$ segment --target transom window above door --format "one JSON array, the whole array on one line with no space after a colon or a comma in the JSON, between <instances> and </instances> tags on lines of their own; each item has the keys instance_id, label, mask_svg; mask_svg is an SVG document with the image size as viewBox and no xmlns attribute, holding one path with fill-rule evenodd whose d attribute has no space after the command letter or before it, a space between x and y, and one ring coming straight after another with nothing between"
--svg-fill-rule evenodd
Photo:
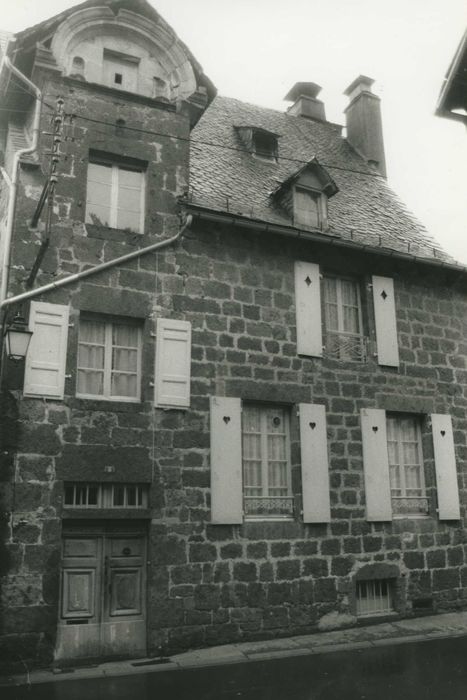
<instances>
[{"instance_id":1,"label":"transom window above door","mask_svg":"<svg viewBox=\"0 0 467 700\"><path fill-rule=\"evenodd\" d=\"M330 276L324 276L323 281L324 320L325 335L324 343L327 356L334 357L341 360L362 361L366 360L366 340L363 333L361 304L359 283L355 280Z\"/></svg>"},{"instance_id":2,"label":"transom window above door","mask_svg":"<svg viewBox=\"0 0 467 700\"><path fill-rule=\"evenodd\" d=\"M116 162L91 156L88 166L87 183L86 216L86 223L121 229L137 233L144 233L144 204L145 174L142 166Z\"/></svg>"},{"instance_id":3,"label":"transom window above door","mask_svg":"<svg viewBox=\"0 0 467 700\"><path fill-rule=\"evenodd\" d=\"M82 318L80 322L79 331L77 379L77 395L83 398L100 398L127 401L138 401L140 397L141 369L141 330L139 326L116 321Z\"/></svg>"}]
</instances>

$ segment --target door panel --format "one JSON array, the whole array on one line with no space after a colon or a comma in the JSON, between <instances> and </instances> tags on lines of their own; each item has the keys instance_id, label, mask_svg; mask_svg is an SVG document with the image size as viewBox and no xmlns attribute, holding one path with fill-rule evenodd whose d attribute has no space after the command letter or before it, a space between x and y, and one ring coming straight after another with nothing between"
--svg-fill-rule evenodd
<instances>
[{"instance_id":1,"label":"door panel","mask_svg":"<svg viewBox=\"0 0 467 700\"><path fill-rule=\"evenodd\" d=\"M123 615L136 615L141 614L141 569L113 569L111 573L111 577L110 612L110 616Z\"/></svg>"},{"instance_id":2,"label":"door panel","mask_svg":"<svg viewBox=\"0 0 467 700\"><path fill-rule=\"evenodd\" d=\"M63 572L62 614L64 618L87 617L92 617L94 613L95 585L95 572L93 569L87 570L76 570L68 569Z\"/></svg>"},{"instance_id":3,"label":"door panel","mask_svg":"<svg viewBox=\"0 0 467 700\"><path fill-rule=\"evenodd\" d=\"M106 532L102 527L93 535L66 535L63 544L63 557L61 619L59 624L56 655L57 659L79 659L101 657L146 655L145 591L146 539L142 533L121 535Z\"/></svg>"}]
</instances>

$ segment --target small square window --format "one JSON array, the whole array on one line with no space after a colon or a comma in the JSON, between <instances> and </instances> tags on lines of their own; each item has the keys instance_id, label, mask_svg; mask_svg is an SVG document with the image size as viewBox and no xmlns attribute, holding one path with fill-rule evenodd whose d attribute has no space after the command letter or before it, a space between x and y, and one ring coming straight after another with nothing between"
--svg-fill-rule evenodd
<instances>
[{"instance_id":1,"label":"small square window","mask_svg":"<svg viewBox=\"0 0 467 700\"><path fill-rule=\"evenodd\" d=\"M357 581L356 600L356 612L358 617L368 617L389 614L395 611L394 606L394 580L390 579L377 579L373 580L367 580Z\"/></svg>"},{"instance_id":2,"label":"small square window","mask_svg":"<svg viewBox=\"0 0 467 700\"><path fill-rule=\"evenodd\" d=\"M289 519L293 517L293 500L291 486L289 411L283 407L248 405L243 406L242 417L243 485L244 509L246 519Z\"/></svg>"},{"instance_id":3,"label":"small square window","mask_svg":"<svg viewBox=\"0 0 467 700\"><path fill-rule=\"evenodd\" d=\"M391 493L392 507L394 517L423 516L428 514L428 501L426 493L423 462L420 422L417 417L404 415L388 415L386 421Z\"/></svg>"},{"instance_id":4,"label":"small square window","mask_svg":"<svg viewBox=\"0 0 467 700\"><path fill-rule=\"evenodd\" d=\"M125 323L121 321L108 321L86 318L80 320L78 349L77 386L77 396L85 398L100 398L125 401L138 401L140 397L141 367L141 330L138 326Z\"/></svg>"},{"instance_id":5,"label":"small square window","mask_svg":"<svg viewBox=\"0 0 467 700\"><path fill-rule=\"evenodd\" d=\"M100 157L96 154L91 156L88 166L87 185L86 218L87 223L126 230L142 234L144 230L144 201L145 179L143 167L136 164L113 162L111 158Z\"/></svg>"},{"instance_id":6,"label":"small square window","mask_svg":"<svg viewBox=\"0 0 467 700\"><path fill-rule=\"evenodd\" d=\"M323 276L323 283L324 322L326 355L342 360L362 362L366 360L366 339L363 332L360 289L357 280L327 276Z\"/></svg>"},{"instance_id":7,"label":"small square window","mask_svg":"<svg viewBox=\"0 0 467 700\"><path fill-rule=\"evenodd\" d=\"M273 134L258 130L253 132L253 138L254 152L256 156L262 159L275 161L277 158L277 137Z\"/></svg>"},{"instance_id":8,"label":"small square window","mask_svg":"<svg viewBox=\"0 0 467 700\"><path fill-rule=\"evenodd\" d=\"M111 87L119 86L117 87L126 91L134 92L138 92L138 78L140 58L124 54L105 48L103 54L102 62L103 78L103 83Z\"/></svg>"}]
</instances>

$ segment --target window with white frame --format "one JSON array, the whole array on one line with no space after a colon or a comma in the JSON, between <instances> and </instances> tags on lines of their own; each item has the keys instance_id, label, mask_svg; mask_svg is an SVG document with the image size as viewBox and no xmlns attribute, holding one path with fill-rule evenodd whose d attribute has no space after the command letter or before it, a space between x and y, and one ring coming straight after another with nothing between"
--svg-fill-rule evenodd
<instances>
[{"instance_id":1,"label":"window with white frame","mask_svg":"<svg viewBox=\"0 0 467 700\"><path fill-rule=\"evenodd\" d=\"M279 407L245 404L242 410L243 495L244 499L245 518L293 518L293 501L291 489L290 446L289 412L285 407Z\"/></svg>"},{"instance_id":2,"label":"window with white frame","mask_svg":"<svg viewBox=\"0 0 467 700\"><path fill-rule=\"evenodd\" d=\"M64 504L66 507L81 508L146 508L148 504L148 489L147 485L137 484L111 484L87 483L65 483L64 492Z\"/></svg>"},{"instance_id":3,"label":"window with white frame","mask_svg":"<svg viewBox=\"0 0 467 700\"><path fill-rule=\"evenodd\" d=\"M426 515L428 511L428 501L426 493L424 474L420 423L417 417L404 415L387 415L386 419L388 450L391 493L393 516L407 516Z\"/></svg>"},{"instance_id":4,"label":"window with white frame","mask_svg":"<svg viewBox=\"0 0 467 700\"><path fill-rule=\"evenodd\" d=\"M327 216L327 206L326 197L323 193L310 189L296 186L294 190L293 200L294 214L294 225L298 226L302 225L307 227L320 228L324 226Z\"/></svg>"},{"instance_id":5,"label":"window with white frame","mask_svg":"<svg viewBox=\"0 0 467 700\"><path fill-rule=\"evenodd\" d=\"M390 579L376 579L374 580L365 580L357 581L356 596L356 611L358 617L368 617L376 615L382 615L394 612L393 591L394 581Z\"/></svg>"},{"instance_id":6,"label":"window with white frame","mask_svg":"<svg viewBox=\"0 0 467 700\"><path fill-rule=\"evenodd\" d=\"M324 343L327 355L341 360L362 361L366 360L366 343L363 333L360 289L357 281L349 279L330 276L323 276L323 283L324 324L325 332Z\"/></svg>"},{"instance_id":7,"label":"window with white frame","mask_svg":"<svg viewBox=\"0 0 467 700\"><path fill-rule=\"evenodd\" d=\"M141 329L138 325L129 324L119 320L106 320L81 318L79 328L77 380L77 395L84 398L98 398L127 401L138 401L140 397L141 369Z\"/></svg>"},{"instance_id":8,"label":"window with white frame","mask_svg":"<svg viewBox=\"0 0 467 700\"><path fill-rule=\"evenodd\" d=\"M87 223L95 224L140 233L144 233L144 204L145 174L142 165L117 162L91 155L88 166L87 183L86 218Z\"/></svg>"}]
</instances>

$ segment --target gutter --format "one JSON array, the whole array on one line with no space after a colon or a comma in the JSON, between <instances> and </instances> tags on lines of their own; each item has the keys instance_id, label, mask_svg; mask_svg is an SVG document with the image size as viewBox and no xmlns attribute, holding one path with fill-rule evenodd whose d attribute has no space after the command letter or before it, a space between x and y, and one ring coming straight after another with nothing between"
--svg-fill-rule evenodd
<instances>
[{"instance_id":1,"label":"gutter","mask_svg":"<svg viewBox=\"0 0 467 700\"><path fill-rule=\"evenodd\" d=\"M110 268L170 245L178 240L192 223L193 217L188 215L184 224L176 234L170 238L157 242L145 247L131 252L78 273L73 274L48 284L3 300L0 304L0 310L9 306L38 296L49 291L57 289L76 282Z\"/></svg>"},{"instance_id":2,"label":"gutter","mask_svg":"<svg viewBox=\"0 0 467 700\"><path fill-rule=\"evenodd\" d=\"M259 220L254 220L230 213L217 211L200 206L185 202L181 202L186 210L190 212L195 219L233 225L254 231L271 233L307 241L358 250L399 260L422 264L467 274L467 266L459 263L453 263L436 259L422 258L412 254L359 242L317 232L299 230L294 228L272 223L266 223Z\"/></svg>"},{"instance_id":3,"label":"gutter","mask_svg":"<svg viewBox=\"0 0 467 700\"><path fill-rule=\"evenodd\" d=\"M36 100L32 130L32 142L31 146L19 150L15 152L13 158L11 179L6 175L6 171L2 170L2 174L5 178L10 190L6 223L4 236L3 253L3 258L1 266L0 306L7 297L10 268L10 263L11 243L15 214L19 175L19 161L22 156L35 152L38 146L41 109L42 94L38 87L35 85L14 66L8 56L4 55L0 68L0 73L6 68L20 80L28 86L35 96Z\"/></svg>"}]
</instances>

